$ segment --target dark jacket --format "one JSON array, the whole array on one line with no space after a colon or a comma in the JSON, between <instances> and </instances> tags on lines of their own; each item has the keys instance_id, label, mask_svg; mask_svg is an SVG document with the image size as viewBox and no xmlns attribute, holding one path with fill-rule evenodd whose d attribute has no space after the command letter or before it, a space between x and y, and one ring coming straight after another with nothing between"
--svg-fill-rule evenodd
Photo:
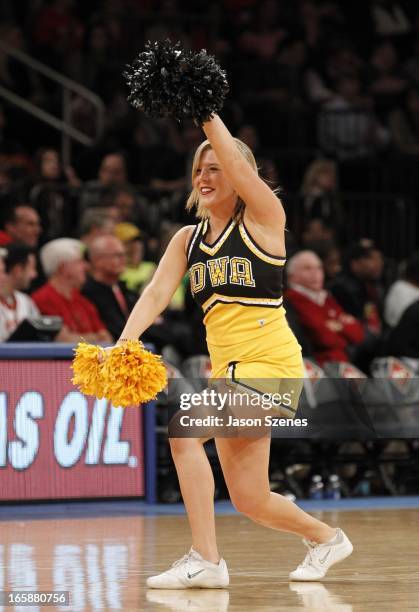
<instances>
[{"instance_id":1,"label":"dark jacket","mask_svg":"<svg viewBox=\"0 0 419 612\"><path fill-rule=\"evenodd\" d=\"M419 358L419 300L409 306L405 311L396 327L390 331L387 341L386 354L394 356L404 356L414 358Z\"/></svg>"},{"instance_id":2,"label":"dark jacket","mask_svg":"<svg viewBox=\"0 0 419 612\"><path fill-rule=\"evenodd\" d=\"M373 282L364 282L349 273L345 272L337 277L330 286L330 291L343 309L348 313L369 326L370 322L375 318L382 319L383 290L380 284ZM374 307L375 313L371 312L371 307Z\"/></svg>"},{"instance_id":3,"label":"dark jacket","mask_svg":"<svg viewBox=\"0 0 419 612\"><path fill-rule=\"evenodd\" d=\"M127 318L116 298L111 286L97 281L89 276L82 290L82 294L86 296L90 301L94 303L99 313L101 318L114 340L118 339L125 325ZM129 290L121 280L118 284L126 301L128 313L132 310L138 298L137 294Z\"/></svg>"}]
</instances>

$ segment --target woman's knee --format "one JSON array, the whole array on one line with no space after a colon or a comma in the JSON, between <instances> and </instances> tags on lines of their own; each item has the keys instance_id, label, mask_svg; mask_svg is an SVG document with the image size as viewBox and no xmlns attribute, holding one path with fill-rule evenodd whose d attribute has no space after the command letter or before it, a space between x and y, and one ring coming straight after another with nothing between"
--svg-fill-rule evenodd
<instances>
[{"instance_id":1,"label":"woman's knee","mask_svg":"<svg viewBox=\"0 0 419 612\"><path fill-rule=\"evenodd\" d=\"M179 456L183 454L188 453L195 451L203 446L204 440L199 439L195 438L169 438L169 442L172 456Z\"/></svg>"},{"instance_id":2,"label":"woman's knee","mask_svg":"<svg viewBox=\"0 0 419 612\"><path fill-rule=\"evenodd\" d=\"M250 487L248 490L244 490L230 491L230 495L231 501L235 509L242 514L252 518L257 518L263 510L269 498L269 492L265 493L261 493L255 496Z\"/></svg>"}]
</instances>

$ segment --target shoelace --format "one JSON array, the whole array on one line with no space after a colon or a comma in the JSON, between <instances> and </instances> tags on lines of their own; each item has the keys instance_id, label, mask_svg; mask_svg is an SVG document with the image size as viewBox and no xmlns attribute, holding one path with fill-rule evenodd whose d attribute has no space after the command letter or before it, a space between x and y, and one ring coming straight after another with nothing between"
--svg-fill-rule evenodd
<instances>
[{"instance_id":1,"label":"shoelace","mask_svg":"<svg viewBox=\"0 0 419 612\"><path fill-rule=\"evenodd\" d=\"M304 544L308 547L308 551L304 560L301 564L302 567L305 567L313 563L313 562L312 552L316 545L307 540L304 540Z\"/></svg>"},{"instance_id":2,"label":"shoelace","mask_svg":"<svg viewBox=\"0 0 419 612\"><path fill-rule=\"evenodd\" d=\"M188 562L192 554L192 551L189 551L189 552L179 559L172 564L172 567L176 567L180 565L185 562Z\"/></svg>"}]
</instances>

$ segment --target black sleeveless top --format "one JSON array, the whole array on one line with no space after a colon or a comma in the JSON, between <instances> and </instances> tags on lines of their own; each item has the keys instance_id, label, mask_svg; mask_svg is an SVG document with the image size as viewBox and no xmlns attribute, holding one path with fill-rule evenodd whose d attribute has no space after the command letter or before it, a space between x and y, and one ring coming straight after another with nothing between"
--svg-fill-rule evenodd
<instances>
[{"instance_id":1,"label":"black sleeveless top","mask_svg":"<svg viewBox=\"0 0 419 612\"><path fill-rule=\"evenodd\" d=\"M233 303L249 306L259 306L278 309L282 304L283 271L286 258L270 255L254 242L243 221L231 220L216 241L211 245L204 241L209 225L208 218L197 225L189 242L187 253L192 295L206 314L218 303Z\"/></svg>"}]
</instances>

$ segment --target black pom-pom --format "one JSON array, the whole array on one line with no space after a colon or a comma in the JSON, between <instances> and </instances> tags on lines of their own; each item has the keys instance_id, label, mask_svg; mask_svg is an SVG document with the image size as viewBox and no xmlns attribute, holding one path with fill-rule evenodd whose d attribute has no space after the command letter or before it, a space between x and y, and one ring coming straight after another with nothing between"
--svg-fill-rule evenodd
<instances>
[{"instance_id":1,"label":"black pom-pom","mask_svg":"<svg viewBox=\"0 0 419 612\"><path fill-rule=\"evenodd\" d=\"M221 110L228 90L228 85L225 73L218 65L213 56L208 55L206 51L193 52L182 49L179 42L173 45L170 41L147 43L145 49L125 71L124 76L130 90L128 100L134 107L153 117L172 117L179 121L186 118L192 118L200 125L214 114Z\"/></svg>"}]
</instances>

